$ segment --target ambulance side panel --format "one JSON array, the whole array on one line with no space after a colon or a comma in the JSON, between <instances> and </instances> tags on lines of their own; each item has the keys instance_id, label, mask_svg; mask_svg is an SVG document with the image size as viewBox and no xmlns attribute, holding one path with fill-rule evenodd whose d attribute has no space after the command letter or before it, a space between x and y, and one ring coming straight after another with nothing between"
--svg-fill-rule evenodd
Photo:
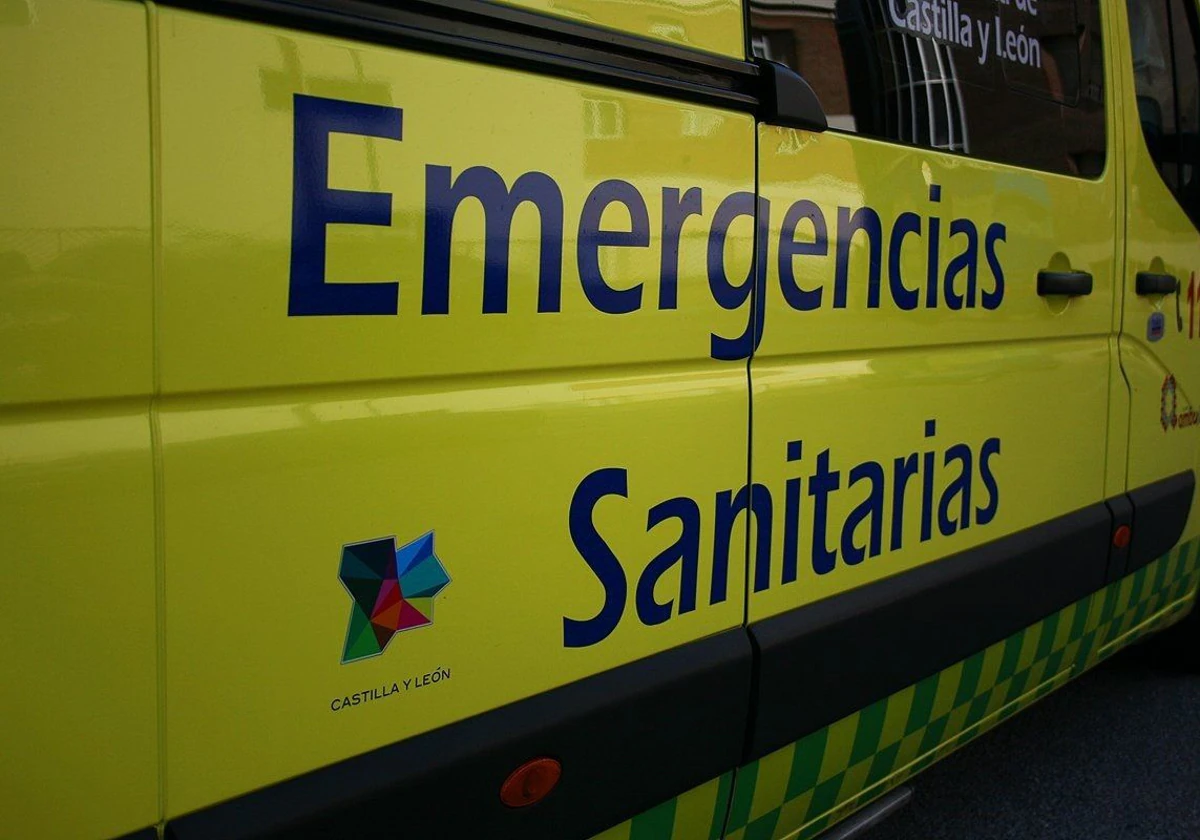
<instances>
[{"instance_id":1,"label":"ambulance side panel","mask_svg":"<svg viewBox=\"0 0 1200 840\"><path fill-rule=\"evenodd\" d=\"M5 4L0 15L0 319L0 666L0 837L58 840L103 840L153 825L159 814L154 470L149 405L153 384L150 112L146 12L138 3L64 1Z\"/></svg>"},{"instance_id":2,"label":"ambulance side panel","mask_svg":"<svg viewBox=\"0 0 1200 840\"><path fill-rule=\"evenodd\" d=\"M745 360L714 358L714 350L747 332L753 213L753 117L727 109L271 26L164 8L155 15L162 180L161 397L155 408L163 446L167 717L166 814L173 837L236 837L294 830L364 833L394 820L443 836L489 827L526 836L570 836L600 829L737 763L748 700L750 649L741 626L744 526L716 518L722 496L744 486L748 440ZM539 749L563 762L563 783L543 808L517 812L500 805L500 784ZM709 286L729 287L723 305Z\"/></svg>"}]
</instances>

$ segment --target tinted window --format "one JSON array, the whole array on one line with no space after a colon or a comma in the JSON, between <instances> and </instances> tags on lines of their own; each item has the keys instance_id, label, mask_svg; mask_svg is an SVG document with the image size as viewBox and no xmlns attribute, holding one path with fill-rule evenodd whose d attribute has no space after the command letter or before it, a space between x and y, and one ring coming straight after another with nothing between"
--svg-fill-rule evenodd
<instances>
[{"instance_id":1,"label":"tinted window","mask_svg":"<svg viewBox=\"0 0 1200 840\"><path fill-rule=\"evenodd\" d=\"M752 47L757 55L787 64L801 74L816 91L834 128L892 141L960 153L1026 167L1084 176L1097 176L1104 167L1105 147L1103 69L1098 0L750 0Z\"/></svg>"},{"instance_id":2,"label":"tinted window","mask_svg":"<svg viewBox=\"0 0 1200 840\"><path fill-rule=\"evenodd\" d=\"M1200 129L1200 80L1198 76L1196 44L1197 19L1194 5L1177 0L1128 0L1131 52L1136 85L1138 114L1147 146L1162 177L1194 222L1200 221L1200 203L1197 158Z\"/></svg>"}]
</instances>

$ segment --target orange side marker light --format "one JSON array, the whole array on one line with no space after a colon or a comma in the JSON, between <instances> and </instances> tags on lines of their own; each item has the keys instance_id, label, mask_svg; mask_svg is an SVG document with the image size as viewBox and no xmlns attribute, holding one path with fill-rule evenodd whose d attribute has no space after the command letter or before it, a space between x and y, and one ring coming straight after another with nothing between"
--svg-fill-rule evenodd
<instances>
[{"instance_id":1,"label":"orange side marker light","mask_svg":"<svg viewBox=\"0 0 1200 840\"><path fill-rule=\"evenodd\" d=\"M562 774L562 766L556 759L541 757L526 762L513 771L501 786L500 795L501 801L508 807L517 808L531 806L543 800L557 786Z\"/></svg>"},{"instance_id":2,"label":"orange side marker light","mask_svg":"<svg viewBox=\"0 0 1200 840\"><path fill-rule=\"evenodd\" d=\"M1127 525L1119 525L1113 533L1112 541L1113 546L1119 549L1124 549L1131 543L1131 528Z\"/></svg>"}]
</instances>

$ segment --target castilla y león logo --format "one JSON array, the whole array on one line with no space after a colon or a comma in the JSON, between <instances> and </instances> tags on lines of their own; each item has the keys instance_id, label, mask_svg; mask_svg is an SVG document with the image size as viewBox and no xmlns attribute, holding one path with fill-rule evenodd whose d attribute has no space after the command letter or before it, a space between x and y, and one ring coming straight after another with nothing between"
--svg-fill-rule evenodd
<instances>
[{"instance_id":1,"label":"castilla y le\u00f3n logo","mask_svg":"<svg viewBox=\"0 0 1200 840\"><path fill-rule=\"evenodd\" d=\"M434 551L434 535L432 531L398 548L394 536L344 545L342 549L339 578L352 600L348 631L341 660L343 664L382 654L396 633L433 624L433 600L451 580Z\"/></svg>"}]
</instances>

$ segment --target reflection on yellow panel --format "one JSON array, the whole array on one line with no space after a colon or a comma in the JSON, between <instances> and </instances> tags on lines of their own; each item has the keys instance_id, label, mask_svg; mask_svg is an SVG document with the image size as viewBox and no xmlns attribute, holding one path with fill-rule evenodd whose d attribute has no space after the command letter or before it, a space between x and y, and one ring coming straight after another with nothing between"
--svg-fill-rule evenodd
<instances>
[{"instance_id":1,"label":"reflection on yellow panel","mask_svg":"<svg viewBox=\"0 0 1200 840\"><path fill-rule=\"evenodd\" d=\"M0 102L0 186L0 360L0 404L149 393L151 378L150 142L145 10L131 3L70 1L5 4L14 11L0 13Z\"/></svg>"},{"instance_id":2,"label":"reflection on yellow panel","mask_svg":"<svg viewBox=\"0 0 1200 840\"><path fill-rule=\"evenodd\" d=\"M742 3L737 0L640 0L634 3L623 0L500 0L509 4L580 22L609 28L636 35L691 48L743 59L745 53Z\"/></svg>"}]
</instances>

